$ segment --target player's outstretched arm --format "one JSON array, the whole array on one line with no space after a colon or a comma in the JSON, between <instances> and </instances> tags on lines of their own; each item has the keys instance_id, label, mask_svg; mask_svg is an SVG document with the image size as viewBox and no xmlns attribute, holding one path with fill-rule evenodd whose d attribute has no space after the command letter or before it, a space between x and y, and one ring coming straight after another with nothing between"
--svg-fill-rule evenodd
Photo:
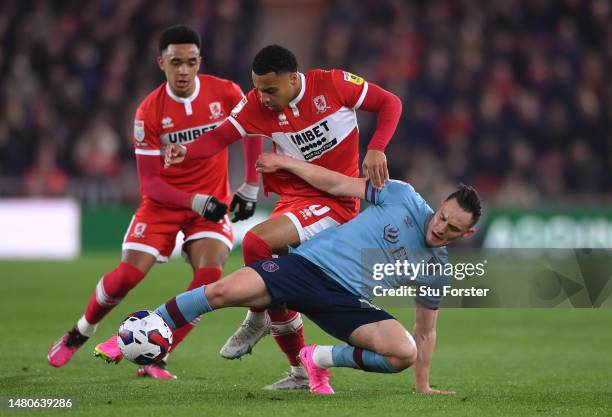
<instances>
[{"instance_id":1,"label":"player's outstretched arm","mask_svg":"<svg viewBox=\"0 0 612 417\"><path fill-rule=\"evenodd\" d=\"M365 194L366 179L350 177L327 169L319 166L294 159L290 157L273 153L262 153L257 162L257 168L259 172L266 173L276 172L278 170L285 170L294 174L318 189L336 196L364 198Z\"/></svg>"},{"instance_id":2,"label":"player's outstretched arm","mask_svg":"<svg viewBox=\"0 0 612 417\"><path fill-rule=\"evenodd\" d=\"M436 342L436 325L438 310L432 310L417 303L416 312L415 324L413 332L417 348L417 360L413 368L416 392L428 394L455 394L451 391L445 391L431 388L429 384L429 373L432 357Z\"/></svg>"},{"instance_id":3,"label":"player's outstretched arm","mask_svg":"<svg viewBox=\"0 0 612 417\"><path fill-rule=\"evenodd\" d=\"M178 144L171 144L164 148L164 159L165 167L183 162L186 159L201 159L211 157L219 152L242 137L241 133L238 131L234 125L226 120L217 129L203 133L200 139L186 146Z\"/></svg>"},{"instance_id":4,"label":"player's outstretched arm","mask_svg":"<svg viewBox=\"0 0 612 417\"><path fill-rule=\"evenodd\" d=\"M387 165L387 161L384 151L394 134L400 118L402 109L402 102L397 96L373 83L369 83L367 93L363 102L360 107L361 110L377 113L377 118L376 129L368 145L368 150L362 164L363 172L366 178L370 179L375 188L381 188L389 177Z\"/></svg>"}]
</instances>

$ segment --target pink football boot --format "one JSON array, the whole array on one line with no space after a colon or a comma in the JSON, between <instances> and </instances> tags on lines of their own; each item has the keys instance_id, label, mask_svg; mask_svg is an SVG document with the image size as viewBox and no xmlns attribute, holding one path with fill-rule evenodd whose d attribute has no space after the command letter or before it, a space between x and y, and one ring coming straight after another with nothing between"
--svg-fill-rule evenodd
<instances>
[{"instance_id":1,"label":"pink football boot","mask_svg":"<svg viewBox=\"0 0 612 417\"><path fill-rule=\"evenodd\" d=\"M82 335L75 326L54 343L49 349L47 357L49 364L54 367L61 367L68 363L76 352L88 339L88 337Z\"/></svg>"},{"instance_id":2,"label":"pink football boot","mask_svg":"<svg viewBox=\"0 0 612 417\"><path fill-rule=\"evenodd\" d=\"M108 363L115 362L113 363L117 364L123 359L123 355L120 350L118 344L118 339L117 335L113 335L107 340L97 345L94 350L94 355L103 359Z\"/></svg>"},{"instance_id":3,"label":"pink football boot","mask_svg":"<svg viewBox=\"0 0 612 417\"><path fill-rule=\"evenodd\" d=\"M143 365L138 368L138 376L143 377L151 377L155 379L176 379L177 377L171 373L166 369L166 365L164 361L163 361L150 365Z\"/></svg>"},{"instance_id":4,"label":"pink football boot","mask_svg":"<svg viewBox=\"0 0 612 417\"><path fill-rule=\"evenodd\" d=\"M310 382L310 392L317 394L330 395L335 393L329 382L329 371L316 365L312 358L316 345L308 345L300 350L299 357L301 363L307 371Z\"/></svg>"}]
</instances>

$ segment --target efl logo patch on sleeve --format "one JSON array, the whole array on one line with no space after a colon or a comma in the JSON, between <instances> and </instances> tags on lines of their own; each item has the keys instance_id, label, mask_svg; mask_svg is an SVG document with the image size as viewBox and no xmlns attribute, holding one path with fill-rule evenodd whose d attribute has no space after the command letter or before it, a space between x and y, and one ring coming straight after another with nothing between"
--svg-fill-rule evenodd
<instances>
[{"instance_id":1,"label":"efl logo patch on sleeve","mask_svg":"<svg viewBox=\"0 0 612 417\"><path fill-rule=\"evenodd\" d=\"M357 85L361 85L365 82L363 78L346 71L343 71L344 76L344 80L354 84Z\"/></svg>"},{"instance_id":2,"label":"efl logo patch on sleeve","mask_svg":"<svg viewBox=\"0 0 612 417\"><path fill-rule=\"evenodd\" d=\"M139 142L143 142L145 138L144 120L135 120L134 123L134 135L135 139Z\"/></svg>"}]
</instances>

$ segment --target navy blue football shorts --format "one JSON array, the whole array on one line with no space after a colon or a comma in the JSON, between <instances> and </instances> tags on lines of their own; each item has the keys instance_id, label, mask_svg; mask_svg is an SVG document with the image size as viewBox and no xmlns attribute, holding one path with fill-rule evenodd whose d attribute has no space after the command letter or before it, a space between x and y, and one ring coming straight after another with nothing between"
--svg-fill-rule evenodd
<instances>
[{"instance_id":1,"label":"navy blue football shorts","mask_svg":"<svg viewBox=\"0 0 612 417\"><path fill-rule=\"evenodd\" d=\"M349 337L355 329L363 325L395 318L390 314L351 293L322 271L319 267L300 255L291 254L277 258L259 261L249 264L263 279L272 298L271 307L280 307L298 311L304 314L326 332L331 335L348 343Z\"/></svg>"}]
</instances>

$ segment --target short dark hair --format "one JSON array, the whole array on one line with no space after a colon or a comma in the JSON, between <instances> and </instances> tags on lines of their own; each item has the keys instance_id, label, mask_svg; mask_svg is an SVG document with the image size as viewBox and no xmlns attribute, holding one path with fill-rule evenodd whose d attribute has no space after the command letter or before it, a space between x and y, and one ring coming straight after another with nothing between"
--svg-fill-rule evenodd
<instances>
[{"instance_id":1,"label":"short dark hair","mask_svg":"<svg viewBox=\"0 0 612 417\"><path fill-rule=\"evenodd\" d=\"M162 54L170 44L195 44L200 50L201 42L199 34L192 28L186 25L180 24L178 25L174 25L167 28L161 33L158 45L160 54Z\"/></svg>"},{"instance_id":2,"label":"short dark hair","mask_svg":"<svg viewBox=\"0 0 612 417\"><path fill-rule=\"evenodd\" d=\"M263 75L272 72L279 74L282 73L290 73L297 72L298 64L295 55L287 49L278 45L269 45L259 51L254 58L252 68L253 72L258 75Z\"/></svg>"},{"instance_id":3,"label":"short dark hair","mask_svg":"<svg viewBox=\"0 0 612 417\"><path fill-rule=\"evenodd\" d=\"M445 201L448 201L452 199L456 200L459 206L467 212L472 214L472 220L470 227L474 226L478 221L482 213L482 208L480 198L476 190L471 186L463 184L460 184L457 189L447 197Z\"/></svg>"}]
</instances>

